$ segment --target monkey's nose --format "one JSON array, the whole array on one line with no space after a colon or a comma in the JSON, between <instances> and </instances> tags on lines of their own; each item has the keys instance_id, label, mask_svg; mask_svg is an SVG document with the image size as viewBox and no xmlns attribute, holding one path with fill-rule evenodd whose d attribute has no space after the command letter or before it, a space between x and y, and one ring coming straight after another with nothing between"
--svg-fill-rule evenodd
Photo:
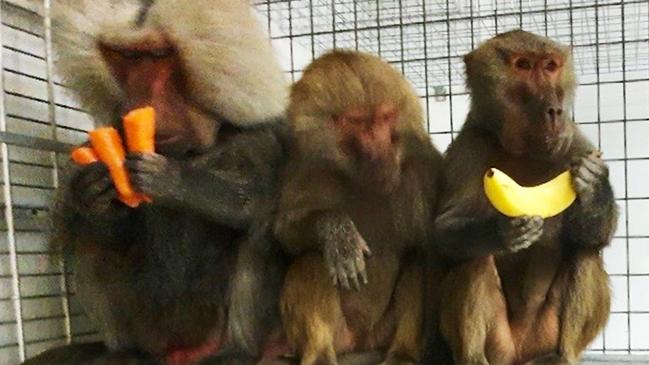
<instances>
[{"instance_id":1,"label":"monkey's nose","mask_svg":"<svg viewBox=\"0 0 649 365\"><path fill-rule=\"evenodd\" d=\"M550 107L547 112L550 121L553 121L559 118L562 114L562 109L560 108Z\"/></svg>"},{"instance_id":2,"label":"monkey's nose","mask_svg":"<svg viewBox=\"0 0 649 365\"><path fill-rule=\"evenodd\" d=\"M558 107L549 107L547 110L547 120L550 126L550 129L554 132L560 132L562 127L561 122L562 108Z\"/></svg>"}]
</instances>

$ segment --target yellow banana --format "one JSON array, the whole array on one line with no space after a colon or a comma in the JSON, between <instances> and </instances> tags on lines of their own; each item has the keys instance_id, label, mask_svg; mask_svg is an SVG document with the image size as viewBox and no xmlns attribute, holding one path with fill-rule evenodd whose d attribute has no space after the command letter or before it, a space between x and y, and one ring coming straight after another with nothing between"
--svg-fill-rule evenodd
<instances>
[{"instance_id":1,"label":"yellow banana","mask_svg":"<svg viewBox=\"0 0 649 365\"><path fill-rule=\"evenodd\" d=\"M572 187L570 171L566 171L551 180L539 185L531 187L521 186L503 172L495 168L490 168L484 176L484 189L487 197L494 207L506 216L513 217L525 215L536 215L547 218L557 215L569 207L576 198L576 193Z\"/></svg>"}]
</instances>

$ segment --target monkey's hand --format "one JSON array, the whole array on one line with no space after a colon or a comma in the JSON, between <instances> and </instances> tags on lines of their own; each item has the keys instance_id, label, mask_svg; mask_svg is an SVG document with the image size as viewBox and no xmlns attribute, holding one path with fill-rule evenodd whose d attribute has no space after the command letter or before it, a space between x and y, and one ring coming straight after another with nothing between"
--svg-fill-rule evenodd
<instances>
[{"instance_id":1,"label":"monkey's hand","mask_svg":"<svg viewBox=\"0 0 649 365\"><path fill-rule=\"evenodd\" d=\"M573 180L573 187L577 193L578 203L585 206L589 206L595 199L598 193L602 188L608 177L608 169L601 157L601 153L596 151L576 158L571 162L571 169Z\"/></svg>"},{"instance_id":2,"label":"monkey's hand","mask_svg":"<svg viewBox=\"0 0 649 365\"><path fill-rule=\"evenodd\" d=\"M324 261L334 285L339 285L346 289L350 289L350 283L356 290L360 290L360 280L364 284L368 283L365 265L365 256L371 254L369 247L357 230L353 222L347 217L343 215L333 213L327 214L326 212L317 222L317 231L323 245L323 251Z\"/></svg>"},{"instance_id":3,"label":"monkey's hand","mask_svg":"<svg viewBox=\"0 0 649 365\"><path fill-rule=\"evenodd\" d=\"M125 163L134 189L151 197L154 203L202 214L207 218L235 228L247 228L256 213L262 210L255 206L258 191L251 177L220 170L209 170L193 167L183 161L179 161L154 153L132 153L127 156Z\"/></svg>"},{"instance_id":4,"label":"monkey's hand","mask_svg":"<svg viewBox=\"0 0 649 365\"><path fill-rule=\"evenodd\" d=\"M520 216L522 217L511 218L507 218L501 221L500 226L500 230L502 237L503 246L499 253L513 253L527 248L539 240L543 232L543 227L544 221L542 217L538 216Z\"/></svg>"},{"instance_id":5,"label":"monkey's hand","mask_svg":"<svg viewBox=\"0 0 649 365\"><path fill-rule=\"evenodd\" d=\"M179 192L181 177L181 169L179 164L169 159L162 155L154 153L129 153L127 157L125 164L128 170L131 183L136 191L143 193L149 196L154 200L159 199L166 199L177 195Z\"/></svg>"},{"instance_id":6,"label":"monkey's hand","mask_svg":"<svg viewBox=\"0 0 649 365\"><path fill-rule=\"evenodd\" d=\"M115 221L125 217L129 212L129 208L117 200L117 193L112 182L108 169L103 163L96 162L90 164L78 167L77 171L73 173L70 185L67 202L75 212L83 217L87 218L89 222L98 222L107 223Z\"/></svg>"}]
</instances>

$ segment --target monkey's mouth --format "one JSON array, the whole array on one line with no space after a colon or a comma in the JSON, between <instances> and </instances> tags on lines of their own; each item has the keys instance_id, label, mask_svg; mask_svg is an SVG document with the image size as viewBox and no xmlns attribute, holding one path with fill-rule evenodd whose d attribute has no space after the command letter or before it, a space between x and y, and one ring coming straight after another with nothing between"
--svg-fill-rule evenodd
<instances>
[{"instance_id":1,"label":"monkey's mouth","mask_svg":"<svg viewBox=\"0 0 649 365\"><path fill-rule=\"evenodd\" d=\"M156 146L161 146L174 144L181 140L181 136L177 135L170 135L168 136L156 136L155 140Z\"/></svg>"},{"instance_id":2,"label":"monkey's mouth","mask_svg":"<svg viewBox=\"0 0 649 365\"><path fill-rule=\"evenodd\" d=\"M548 154L553 157L560 156L566 152L570 146L571 139L569 133L565 132L562 132L557 134L551 133L545 134L543 142L543 146L544 152Z\"/></svg>"},{"instance_id":3,"label":"monkey's mouth","mask_svg":"<svg viewBox=\"0 0 649 365\"><path fill-rule=\"evenodd\" d=\"M156 137L155 145L156 147L156 152L167 157L171 157L178 160L189 160L201 155L203 151L187 141L181 135L177 135L173 136L166 136Z\"/></svg>"}]
</instances>

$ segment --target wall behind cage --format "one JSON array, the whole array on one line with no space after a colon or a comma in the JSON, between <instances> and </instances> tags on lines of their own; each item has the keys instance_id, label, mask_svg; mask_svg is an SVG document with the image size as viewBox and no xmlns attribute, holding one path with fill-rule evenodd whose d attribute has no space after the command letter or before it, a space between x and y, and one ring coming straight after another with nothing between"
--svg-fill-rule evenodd
<instances>
[{"instance_id":1,"label":"wall behind cage","mask_svg":"<svg viewBox=\"0 0 649 365\"><path fill-rule=\"evenodd\" d=\"M93 120L79 108L60 80L51 75L43 14L43 2L13 0L1 2L0 14L1 24L0 35L2 70L0 141L4 142L0 154L3 169L0 175L3 189L0 199L3 211L0 221L0 364L15 364L25 356L30 357L48 348L75 340L94 338L95 332L75 299L70 273L63 275L64 266L52 256L47 244L49 207L58 179L58 166L65 164L67 153L56 155L51 151L64 151L69 144L77 144L85 139L85 131L93 126Z\"/></svg>"},{"instance_id":2,"label":"wall behind cage","mask_svg":"<svg viewBox=\"0 0 649 365\"><path fill-rule=\"evenodd\" d=\"M592 352L649 353L649 34L649 3L645 0L608 1L564 0L391 0L373 1L331 0L296 0L292 1L257 1L256 6L263 16L288 76L297 81L305 66L315 57L333 47L363 50L382 56L404 73L416 88L427 114L427 127L436 146L443 151L462 126L468 109L469 99L465 88L462 56L496 33L518 28L548 36L572 47L580 85L577 92L574 118L585 133L602 151L609 166L621 217L614 241L604 254L614 293L611 318L605 332L592 344Z\"/></svg>"}]
</instances>

